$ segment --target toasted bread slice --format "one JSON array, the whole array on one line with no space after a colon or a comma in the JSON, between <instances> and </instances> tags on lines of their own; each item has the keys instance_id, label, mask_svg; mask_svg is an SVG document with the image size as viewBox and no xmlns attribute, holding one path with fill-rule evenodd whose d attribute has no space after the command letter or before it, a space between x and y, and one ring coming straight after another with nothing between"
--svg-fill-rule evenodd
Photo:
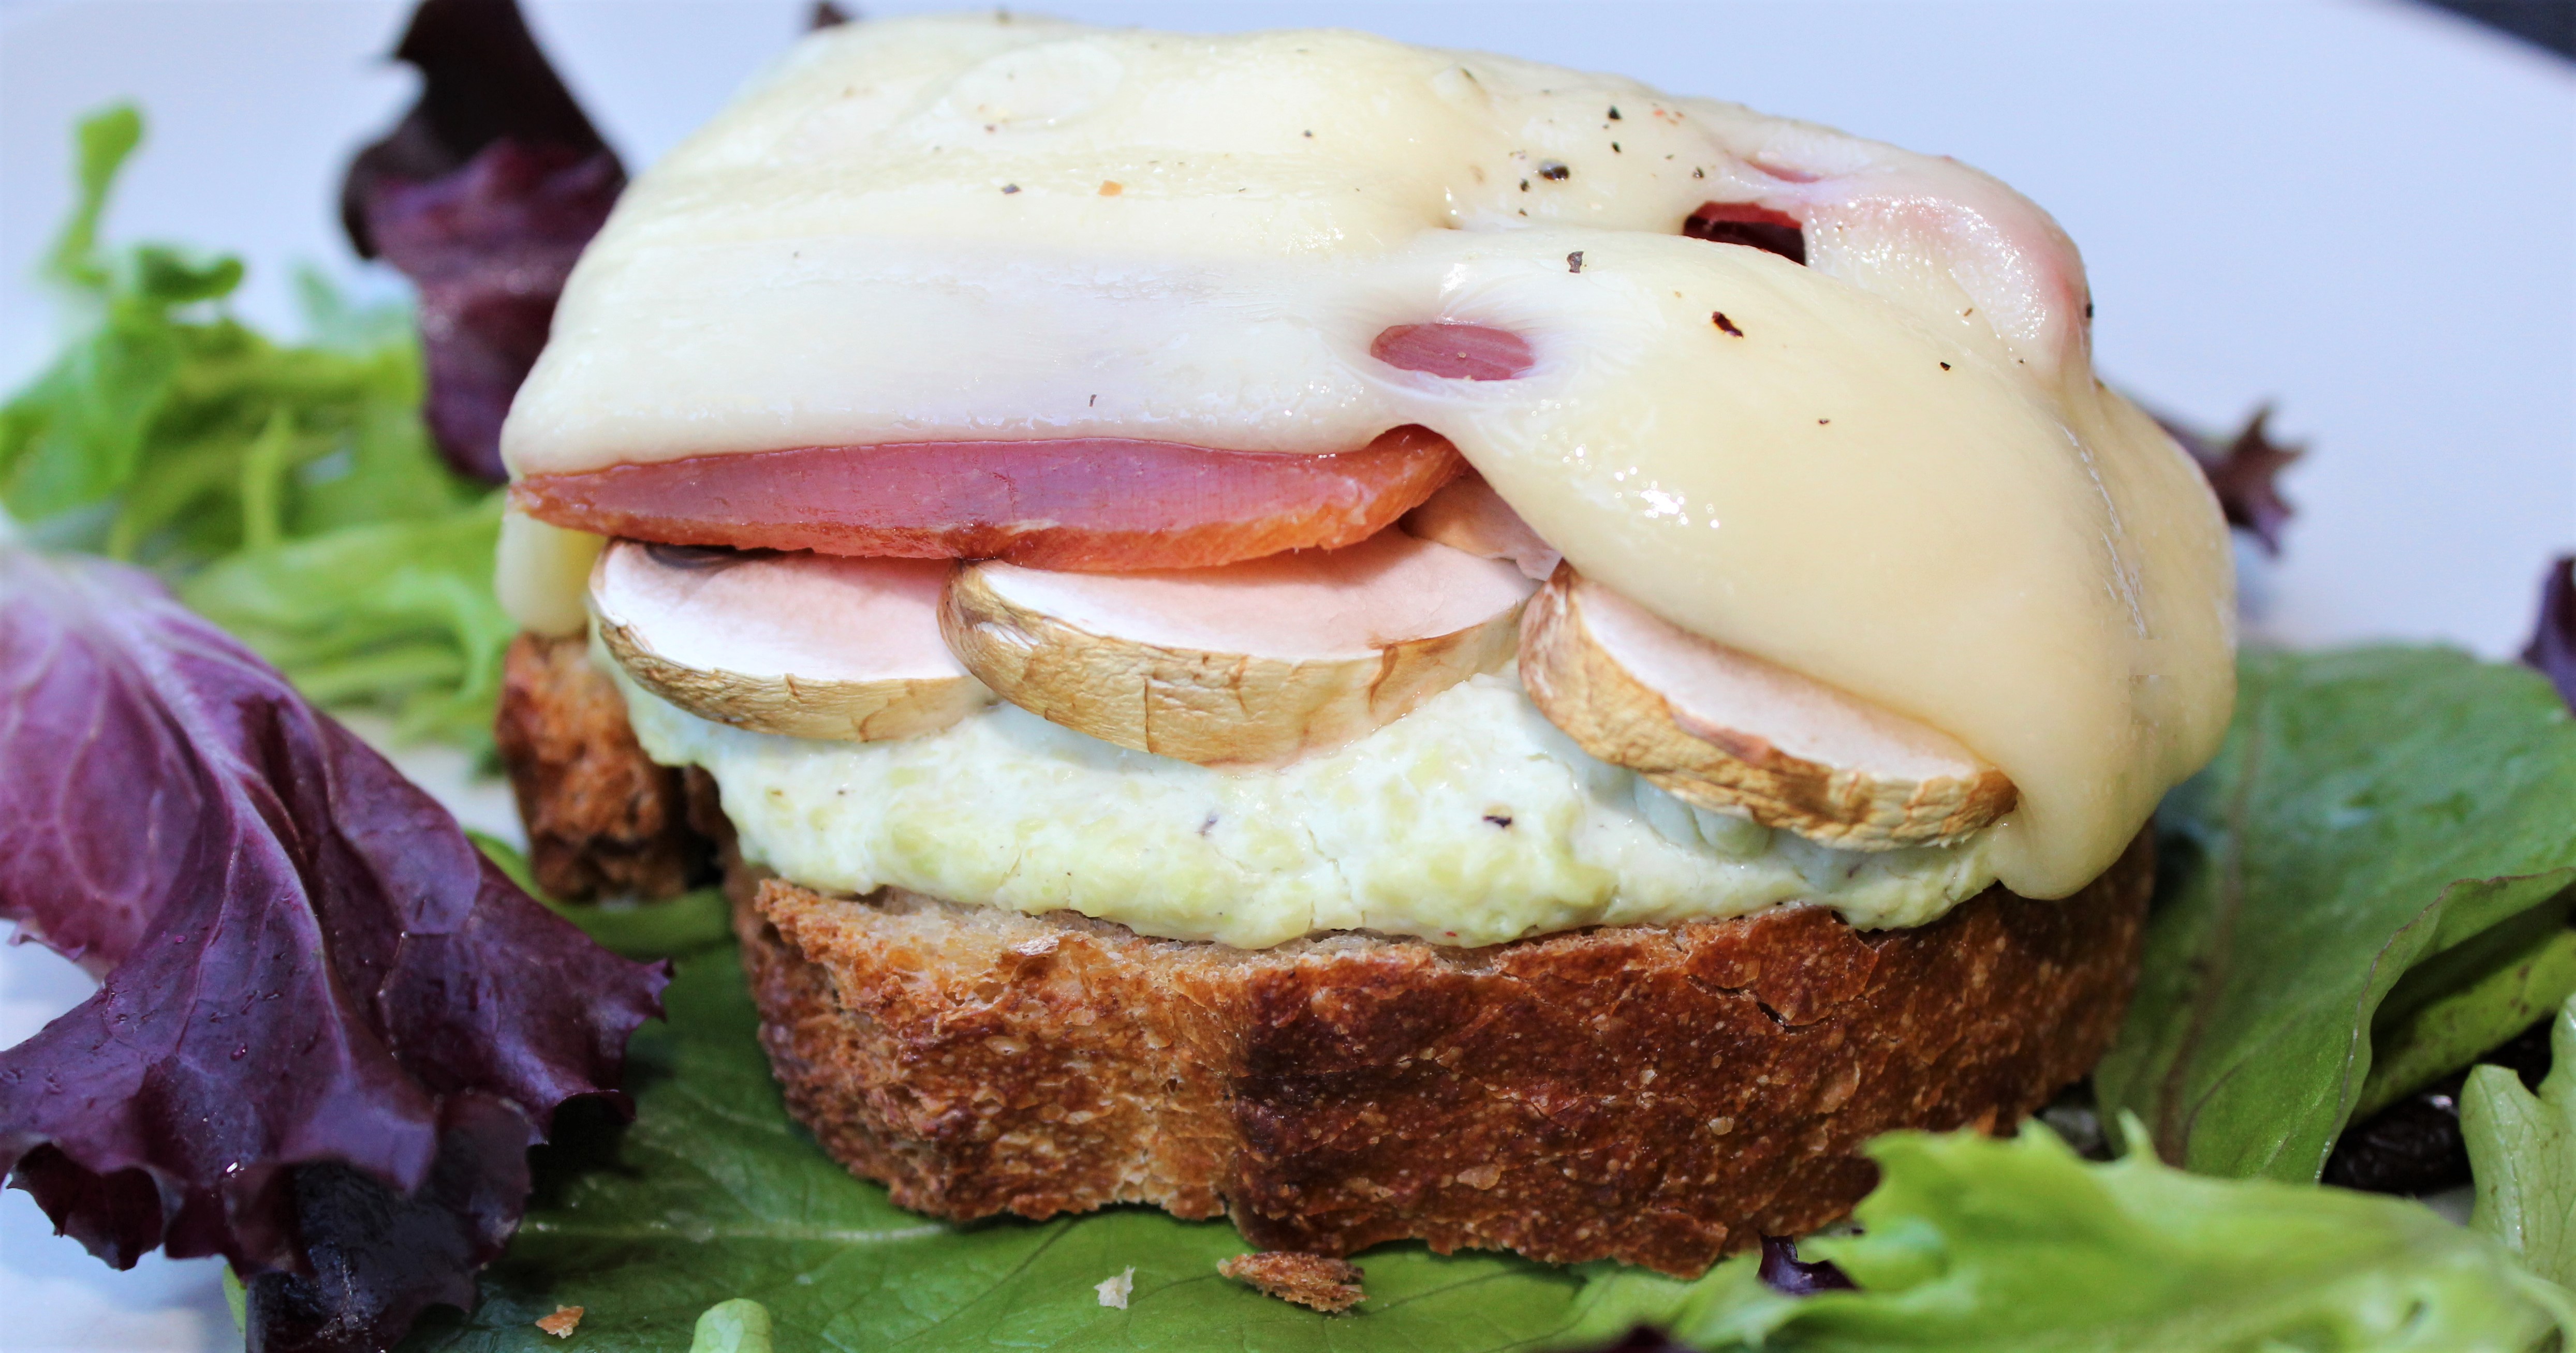
<instances>
[{"instance_id":1,"label":"toasted bread slice","mask_svg":"<svg viewBox=\"0 0 2576 1353\"><path fill-rule=\"evenodd\" d=\"M1041 1216L1147 1202L1188 1218L1229 1214L1248 1241L1266 1249L1344 1256L1386 1241L1418 1237L1439 1251L1500 1247L1560 1263L1611 1258L1687 1276L1769 1234L1802 1234L1845 1213L1875 1182L1859 1145L1889 1128L2007 1128L2088 1070L2110 1042L2134 981L2154 857L2144 834L2102 879L2065 901L2031 901L1994 888L1920 929L1860 933L1817 906L1666 927L1603 927L1473 950L1352 933L1262 950L1152 938L1065 912L1036 917L891 891L839 899L735 870L736 920L771 1059L793 1109L831 1154L912 1209L944 1217Z\"/></svg>"},{"instance_id":2,"label":"toasted bread slice","mask_svg":"<svg viewBox=\"0 0 2576 1353\"><path fill-rule=\"evenodd\" d=\"M658 898L676 894L712 873L713 850L705 834L690 826L688 790L681 771L651 763L637 743L620 697L611 681L590 663L584 637L549 637L523 631L508 649L495 734L528 835L530 867L540 887L557 898L578 899L623 895Z\"/></svg>"}]
</instances>

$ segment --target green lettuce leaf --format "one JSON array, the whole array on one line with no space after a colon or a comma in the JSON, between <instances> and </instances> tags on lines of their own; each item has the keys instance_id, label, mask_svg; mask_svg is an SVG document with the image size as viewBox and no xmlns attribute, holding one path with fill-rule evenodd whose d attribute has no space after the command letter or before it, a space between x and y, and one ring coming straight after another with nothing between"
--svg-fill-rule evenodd
<instances>
[{"instance_id":1,"label":"green lettuce leaf","mask_svg":"<svg viewBox=\"0 0 2576 1353\"><path fill-rule=\"evenodd\" d=\"M2529 1271L2563 1285L2576 1284L2576 1001L2570 1001L2557 1015L2551 1031L2552 1066L2536 1095L2525 1089L2515 1072L2491 1065L2473 1069L2459 1099L2461 1127L2472 1163L2477 1193L2470 1226L2513 1252Z\"/></svg>"},{"instance_id":2,"label":"green lettuce leaf","mask_svg":"<svg viewBox=\"0 0 2576 1353\"><path fill-rule=\"evenodd\" d=\"M1872 1143L1884 1182L1858 1209L1859 1235L1811 1240L1801 1250L1840 1265L1861 1291L1704 1304L1675 1327L1683 1338L1706 1349L1748 1345L1777 1350L1991 1353L2090 1350L2310 1350L2514 1351L2536 1348L2556 1330L2575 1330L2565 1292L2515 1269L2500 1246L2410 1201L2315 1186L2198 1177L2165 1166L2141 1149L2112 1164L2089 1164L2036 1123L2012 1140L1897 1132Z\"/></svg>"},{"instance_id":3,"label":"green lettuce leaf","mask_svg":"<svg viewBox=\"0 0 2576 1353\"><path fill-rule=\"evenodd\" d=\"M493 569L501 502L498 495L441 518L356 524L227 556L189 577L178 590L184 603L242 639L292 677L305 696L327 706L374 705L394 713L398 738L433 737L470 746L489 739L504 652L518 628L494 600Z\"/></svg>"},{"instance_id":4,"label":"green lettuce leaf","mask_svg":"<svg viewBox=\"0 0 2576 1353\"><path fill-rule=\"evenodd\" d=\"M773 1353L773 1324L765 1307L749 1299L735 1298L712 1307L697 1320L689 1353Z\"/></svg>"},{"instance_id":5,"label":"green lettuce leaf","mask_svg":"<svg viewBox=\"0 0 2576 1353\"><path fill-rule=\"evenodd\" d=\"M87 118L77 131L79 196L45 268L81 324L55 361L0 407L0 503L39 543L149 562L179 585L188 603L241 636L320 704L376 707L394 715L398 737L433 737L487 750L502 651L514 630L492 594L500 498L446 470L421 423L422 358L401 308L355 308L313 273L298 279L314 341L278 344L224 311L244 272L232 258L201 260L163 245L103 248L99 230L118 171L144 137L140 113L124 106Z\"/></svg>"},{"instance_id":6,"label":"green lettuce leaf","mask_svg":"<svg viewBox=\"0 0 2576 1353\"><path fill-rule=\"evenodd\" d=\"M245 274L235 258L199 259L166 245L145 244L114 252L100 246L99 228L117 173L143 137L141 116L122 106L86 119L78 130L79 197L45 268L82 324L54 362L0 410L0 501L19 519L38 524L81 513L54 528L58 543L85 544L117 555L187 565L290 531L309 532L345 523L359 493L368 519L435 516L464 501L455 484L403 470L422 461L417 413L421 384L418 355L407 334L378 325L370 347L280 346L231 318L222 308ZM320 488L355 471L356 490Z\"/></svg>"},{"instance_id":7,"label":"green lettuce leaf","mask_svg":"<svg viewBox=\"0 0 2576 1353\"><path fill-rule=\"evenodd\" d=\"M1412 1245L1362 1255L1369 1299L1351 1316L1324 1316L1262 1297L1215 1274L1217 1263L1247 1248L1230 1227L1126 1208L1040 1224L1005 1220L956 1227L904 1212L832 1163L784 1113L732 945L695 949L666 995L671 1024L639 1032L631 1053L634 1123L568 1129L539 1154L538 1198L472 1317L435 1313L405 1346L411 1352L555 1348L532 1322L562 1305L583 1306L582 1347L637 1352L691 1347L710 1311L741 1298L767 1311L777 1348L1311 1350L1601 1349L1639 1326L1663 1327L1700 1349L1933 1350L2527 1350L2548 1336L2564 1295L2518 1270L2501 1247L2408 1201L2309 1186L2191 1177L2140 1152L2111 1165L2089 1164L2036 1124L2016 1140L1895 1133L1873 1145L1884 1181L1859 1210L1863 1236L1809 1241L1809 1253L1841 1263L1867 1290L1794 1300L1764 1288L1750 1259L1730 1260L1693 1282L1607 1264L1555 1267L1495 1254L1434 1255ZM1133 1267L1134 1287L1126 1309L1102 1307L1096 1285Z\"/></svg>"},{"instance_id":8,"label":"green lettuce leaf","mask_svg":"<svg viewBox=\"0 0 2576 1353\"><path fill-rule=\"evenodd\" d=\"M2214 765L2170 795L2161 813L2166 881L2151 925L2139 991L2118 1042L2095 1076L2105 1110L2138 1114L2163 1158L2202 1173L2314 1181L2372 1072L2374 1016L2411 968L2449 951L2481 955L2488 968L2432 969L2447 988L2418 987L2404 1003L2419 1011L2519 957L2462 946L2551 900L2575 878L2576 724L2543 678L2440 649L2373 648L2317 654L2251 652L2242 656L2236 724ZM2459 1068L2477 1049L2457 1049L2412 1064L2426 1081Z\"/></svg>"},{"instance_id":9,"label":"green lettuce leaf","mask_svg":"<svg viewBox=\"0 0 2576 1353\"><path fill-rule=\"evenodd\" d=\"M2358 1122L2407 1094L2469 1064L2556 1010L2576 989L2576 930L2568 927L2569 896L2563 893L2557 900L2512 919L2411 969L2384 1001L2372 1024L2373 1063L2352 1116Z\"/></svg>"},{"instance_id":10,"label":"green lettuce leaf","mask_svg":"<svg viewBox=\"0 0 2576 1353\"><path fill-rule=\"evenodd\" d=\"M632 959L683 958L732 941L729 905L720 888L711 886L654 902L615 901L576 904L551 897L538 886L524 853L508 843L468 828L468 835L523 891L584 929L594 941L619 954Z\"/></svg>"},{"instance_id":11,"label":"green lettuce leaf","mask_svg":"<svg viewBox=\"0 0 2576 1353\"><path fill-rule=\"evenodd\" d=\"M105 109L80 122L74 131L76 191L73 213L59 233L43 267L44 275L66 286L89 291L102 290L108 279L96 260L98 231L115 175L142 140L144 128L139 110L127 104Z\"/></svg>"}]
</instances>

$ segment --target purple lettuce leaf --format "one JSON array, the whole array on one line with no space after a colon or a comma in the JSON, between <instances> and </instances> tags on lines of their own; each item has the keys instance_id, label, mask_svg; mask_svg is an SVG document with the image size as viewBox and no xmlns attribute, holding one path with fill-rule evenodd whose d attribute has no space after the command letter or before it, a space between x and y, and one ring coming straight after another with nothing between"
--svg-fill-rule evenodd
<instances>
[{"instance_id":1,"label":"purple lettuce leaf","mask_svg":"<svg viewBox=\"0 0 2576 1353\"><path fill-rule=\"evenodd\" d=\"M388 134L358 152L342 183L341 212L344 227L361 258L378 256L367 206L383 182L424 183L454 174L495 141L511 140L530 147L553 147L581 159L610 150L544 55L514 0L421 0L393 56L419 70L423 87L413 106Z\"/></svg>"},{"instance_id":2,"label":"purple lettuce leaf","mask_svg":"<svg viewBox=\"0 0 2576 1353\"><path fill-rule=\"evenodd\" d=\"M427 371L423 416L443 457L460 473L494 483L506 478L499 451L500 429L512 398L544 346L561 289L583 248L604 222L625 182L616 160L604 151L583 154L563 147L504 139L491 143L455 173L417 184L388 176L378 181L367 202L367 218L381 255L415 283Z\"/></svg>"},{"instance_id":3,"label":"purple lettuce leaf","mask_svg":"<svg viewBox=\"0 0 2576 1353\"><path fill-rule=\"evenodd\" d=\"M1764 1285L1784 1295L1802 1297L1822 1292L1854 1290L1856 1284L1836 1265L1829 1260L1800 1261L1795 1238L1767 1235L1761 1237L1758 1276Z\"/></svg>"},{"instance_id":4,"label":"purple lettuce leaf","mask_svg":"<svg viewBox=\"0 0 2576 1353\"><path fill-rule=\"evenodd\" d=\"M502 417L545 342L556 299L581 249L598 230L626 182L622 167L540 51L513 0L422 0L395 55L423 73L422 95L398 126L354 157L342 185L342 220L361 256L383 258L416 283L428 381L423 414L441 454L460 473L495 484L506 478L497 447Z\"/></svg>"},{"instance_id":5,"label":"purple lettuce leaf","mask_svg":"<svg viewBox=\"0 0 2576 1353\"><path fill-rule=\"evenodd\" d=\"M656 1012L667 969L618 959L531 899L480 854L444 809L227 635L176 604L151 576L119 564L0 547L0 915L105 977L96 995L0 1057L0 1167L68 1233L120 1268L157 1246L178 1257L221 1254L252 1281L252 1348L286 1351L388 1348L429 1303L471 1304L473 1271L497 1255L523 1213L530 1181L525 1154L568 1100L617 1095L628 1034Z\"/></svg>"},{"instance_id":6,"label":"purple lettuce leaf","mask_svg":"<svg viewBox=\"0 0 2576 1353\"><path fill-rule=\"evenodd\" d=\"M2545 576L2533 636L2521 655L2522 661L2547 676L2571 710L2576 710L2576 556L2560 556L2553 561Z\"/></svg>"},{"instance_id":7,"label":"purple lettuce leaf","mask_svg":"<svg viewBox=\"0 0 2576 1353\"><path fill-rule=\"evenodd\" d=\"M2196 461L2211 484L2229 524L2254 535L2268 555L2279 556L2284 528L2293 514L2293 506L2278 492L2277 475L2305 454L2305 446L2272 442L2266 427L2271 409L2258 409L2236 436L2222 445L2219 440L2159 415L2158 421Z\"/></svg>"}]
</instances>

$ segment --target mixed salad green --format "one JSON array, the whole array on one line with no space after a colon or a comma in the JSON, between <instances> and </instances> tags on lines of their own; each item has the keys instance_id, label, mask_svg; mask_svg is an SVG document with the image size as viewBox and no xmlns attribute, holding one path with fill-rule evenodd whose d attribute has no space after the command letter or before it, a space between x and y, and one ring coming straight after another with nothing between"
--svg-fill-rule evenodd
<instances>
[{"instance_id":1,"label":"mixed salad green","mask_svg":"<svg viewBox=\"0 0 2576 1353\"><path fill-rule=\"evenodd\" d=\"M492 565L501 507L500 492L455 475L440 461L422 425L423 364L407 308L353 308L316 273L299 279L310 332L304 343L277 342L242 323L225 306L244 276L240 261L152 243L108 248L98 233L116 174L144 135L140 112L120 106L83 121L77 133L79 199L44 268L80 327L49 368L0 406L0 503L40 544L144 563L175 582L185 603L241 637L325 705L371 707L393 717L399 735L488 748L501 653L515 630L493 596Z\"/></svg>"},{"instance_id":2,"label":"mixed salad green","mask_svg":"<svg viewBox=\"0 0 2576 1353\"><path fill-rule=\"evenodd\" d=\"M470 1313L433 1308L405 1347L484 1350L564 1347L532 1322L567 1305L584 1308L573 1346L602 1349L994 1348L1487 1349L1604 1347L1645 1326L1700 1349L2539 1349L2576 1335L2576 1005L2557 1017L2558 1067L2533 1095L2509 1071L2477 1070L2461 1108L2479 1189L2472 1226L2457 1227L2418 1202L2316 1185L2339 1133L2359 1114L2451 1074L2576 992L2567 893L2576 865L2576 721L2543 677L2437 648L2375 648L2331 653L2248 652L2227 749L2162 810L2163 876L2136 1008L2095 1083L2119 1156L2090 1161L2035 1122L2011 1139L1893 1133L1872 1146L1883 1176L1849 1233L1807 1242L1858 1284L1852 1291L1786 1295L1740 1257L1689 1283L1608 1264L1570 1267L1396 1245L1363 1256L1369 1299L1351 1316L1324 1316L1271 1301L1217 1276L1216 1263L1246 1248L1229 1227L1125 1208L1050 1223L945 1224L906 1213L831 1162L788 1117L769 1075L719 899L702 893L653 909L563 908L608 949L677 962L664 1024L642 1028L628 1051L633 1121L568 1105L535 1155L526 1214ZM390 711L401 734L484 746L508 623L490 597L498 495L449 471L421 426L421 354L399 312L354 311L310 280L311 336L299 345L264 338L227 312L241 265L162 246L105 247L99 228L115 173L142 137L139 114L119 108L80 128L81 201L47 267L85 323L54 364L0 409L0 499L39 545L140 561L279 668L316 704ZM1121 1306L1100 1285L1125 1273L1134 1283Z\"/></svg>"}]
</instances>

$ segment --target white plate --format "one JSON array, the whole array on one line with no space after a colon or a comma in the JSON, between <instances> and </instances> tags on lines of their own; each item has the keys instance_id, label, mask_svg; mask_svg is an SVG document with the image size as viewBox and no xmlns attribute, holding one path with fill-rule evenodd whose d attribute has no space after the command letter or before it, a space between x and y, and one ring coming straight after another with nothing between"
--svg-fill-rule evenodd
<instances>
[{"instance_id":1,"label":"white plate","mask_svg":"<svg viewBox=\"0 0 2576 1353\"><path fill-rule=\"evenodd\" d=\"M2299 510L2280 566L2247 559L2250 632L2301 645L2390 637L2452 641L2500 658L2520 647L2545 559L2576 546L2576 67L2424 9L2375 3L1453 4L1200 4L1055 0L1049 10L1096 21L1207 29L1331 24L1629 74L1677 91L1714 94L1963 159L2000 175L2052 210L2086 250L2099 307L2099 362L2108 378L2176 414L2217 429L2272 400L2279 431L2316 449L2285 483ZM339 165L408 104L409 74L383 65L405 10L378 0L0 2L0 381L13 386L48 355L55 335L50 309L26 277L69 200L67 133L74 116L121 97L144 102L153 127L108 224L113 239L148 237L241 251L254 269L243 309L259 323L287 326L286 270L303 260L354 277L333 213ZM635 168L676 142L797 32L806 6L789 0L532 0L532 21L582 101ZM0 1350L195 1350L238 1345L204 1261L110 1273L50 1230L22 1193L0 1197ZM86 993L85 980L50 956L24 948L0 954L0 1041L22 1037ZM878 14L928 6L867 3Z\"/></svg>"}]
</instances>

